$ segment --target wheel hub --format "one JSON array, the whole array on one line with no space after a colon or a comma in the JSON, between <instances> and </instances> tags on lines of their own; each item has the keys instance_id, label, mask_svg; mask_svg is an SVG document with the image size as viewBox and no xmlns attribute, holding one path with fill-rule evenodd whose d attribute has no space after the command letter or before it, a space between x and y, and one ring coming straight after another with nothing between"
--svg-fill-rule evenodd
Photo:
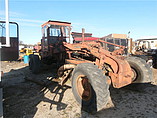
<instances>
[{"instance_id":1,"label":"wheel hub","mask_svg":"<svg viewBox=\"0 0 157 118\"><path fill-rule=\"evenodd\" d=\"M79 95L83 100L87 101L91 98L91 94L92 90L91 92L91 86L89 82L88 83L88 78L84 75L80 75L79 77L78 75L77 81L76 85L77 83L77 90Z\"/></svg>"}]
</instances>

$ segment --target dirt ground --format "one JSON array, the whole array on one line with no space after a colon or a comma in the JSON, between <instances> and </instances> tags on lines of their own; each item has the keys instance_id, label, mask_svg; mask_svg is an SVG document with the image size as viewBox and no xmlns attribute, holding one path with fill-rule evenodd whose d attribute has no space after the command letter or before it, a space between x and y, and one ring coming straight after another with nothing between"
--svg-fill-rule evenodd
<instances>
[{"instance_id":1,"label":"dirt ground","mask_svg":"<svg viewBox=\"0 0 157 118\"><path fill-rule=\"evenodd\" d=\"M2 79L3 85L3 102L4 118L135 118L133 117L140 118L156 118L157 116L157 70L153 69L154 75L154 79L155 81L150 84L141 84L140 89L136 89L129 87L119 88L121 89L110 88L111 95L110 100L106 108L99 112L95 114L90 114L81 110L81 106L79 106L75 100L71 90L70 81L62 87L58 83L53 81L56 76L56 69L52 68L37 75L33 75L30 71L28 66L22 62L1 62L1 70L5 73ZM38 84L28 80L30 78L36 80L38 80Z\"/></svg>"}]
</instances>

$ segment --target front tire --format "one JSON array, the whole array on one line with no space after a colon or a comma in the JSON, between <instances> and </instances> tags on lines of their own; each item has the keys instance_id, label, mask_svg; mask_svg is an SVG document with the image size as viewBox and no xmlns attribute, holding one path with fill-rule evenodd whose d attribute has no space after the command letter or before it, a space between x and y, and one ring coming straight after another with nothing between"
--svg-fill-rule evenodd
<instances>
[{"instance_id":1,"label":"front tire","mask_svg":"<svg viewBox=\"0 0 157 118\"><path fill-rule=\"evenodd\" d=\"M29 69L32 70L32 58L33 54L30 54L29 57Z\"/></svg>"},{"instance_id":2,"label":"front tire","mask_svg":"<svg viewBox=\"0 0 157 118\"><path fill-rule=\"evenodd\" d=\"M99 68L95 65L90 63L81 63L83 64L78 64L74 69L72 76L72 90L75 98L77 102L81 105L82 105L82 109L88 112L93 113L91 112L96 112L102 109L108 102L110 94L109 89L109 84L107 84L107 77L103 74L102 70L98 69Z\"/></svg>"},{"instance_id":3,"label":"front tire","mask_svg":"<svg viewBox=\"0 0 157 118\"><path fill-rule=\"evenodd\" d=\"M29 67L33 74L36 74L40 72L40 60L38 55L31 55L29 63Z\"/></svg>"}]
</instances>

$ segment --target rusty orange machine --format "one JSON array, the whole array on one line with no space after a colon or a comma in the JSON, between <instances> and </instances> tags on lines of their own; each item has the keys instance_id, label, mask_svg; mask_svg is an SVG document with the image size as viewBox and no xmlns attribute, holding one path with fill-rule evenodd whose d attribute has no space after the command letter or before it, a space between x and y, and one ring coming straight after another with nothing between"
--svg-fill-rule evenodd
<instances>
[{"instance_id":1,"label":"rusty orange machine","mask_svg":"<svg viewBox=\"0 0 157 118\"><path fill-rule=\"evenodd\" d=\"M127 57L123 56L124 51L125 47L111 43L98 39L94 41L90 41L86 42L84 35L85 31L82 28L82 41L78 43L73 43L72 44L73 40L70 35L71 27L71 23L67 22L55 21L50 20L42 25L42 29L41 50L39 54L41 56L35 55L31 55L29 64L31 69L33 73L37 73L41 71L41 64L49 64L56 63L58 66L58 76L61 80L61 85L64 85L67 80L71 77L72 90L77 102L82 106L82 109L88 112L95 112L101 110L108 102L110 94L109 90L109 86L112 85L116 88L120 88L129 84L133 83L152 82L152 71L145 62L141 59L137 57ZM105 49L101 44L105 43L119 47L116 51L111 52Z\"/></svg>"}]
</instances>

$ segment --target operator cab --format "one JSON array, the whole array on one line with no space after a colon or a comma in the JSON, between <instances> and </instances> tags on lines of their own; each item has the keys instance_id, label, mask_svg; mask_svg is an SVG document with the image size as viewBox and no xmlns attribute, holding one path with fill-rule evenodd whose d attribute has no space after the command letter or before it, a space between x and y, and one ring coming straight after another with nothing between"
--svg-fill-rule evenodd
<instances>
[{"instance_id":1,"label":"operator cab","mask_svg":"<svg viewBox=\"0 0 157 118\"><path fill-rule=\"evenodd\" d=\"M49 21L43 24L42 27L42 50L45 51L50 51L50 50L53 46L54 50L55 48L60 46L62 43L63 42L68 42L69 44L70 40L70 37L71 23L67 22L55 21L49 20ZM59 53L57 52L53 51L55 52L53 53Z\"/></svg>"},{"instance_id":2,"label":"operator cab","mask_svg":"<svg viewBox=\"0 0 157 118\"><path fill-rule=\"evenodd\" d=\"M42 31L41 48L41 52L42 58L46 58L46 61L49 57L49 61L51 58L51 60L53 59L54 61L59 60L64 60L65 56L65 47L63 46L63 42L71 43L70 42L70 35L71 27L71 23L68 22L56 21L49 20L49 21L43 24L42 27Z\"/></svg>"}]
</instances>

